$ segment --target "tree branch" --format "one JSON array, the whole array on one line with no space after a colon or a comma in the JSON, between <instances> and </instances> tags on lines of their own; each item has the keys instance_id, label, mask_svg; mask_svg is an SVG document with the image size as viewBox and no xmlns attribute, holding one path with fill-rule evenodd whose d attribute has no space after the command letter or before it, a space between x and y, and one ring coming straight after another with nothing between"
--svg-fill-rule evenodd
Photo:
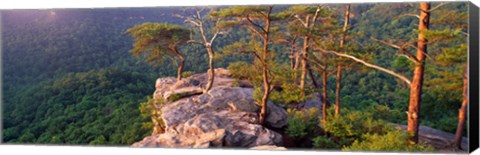
<instances>
[{"instance_id":1,"label":"tree branch","mask_svg":"<svg viewBox=\"0 0 480 155\"><path fill-rule=\"evenodd\" d=\"M323 6L318 6L314 15L313 19L311 20L313 20L312 24L312 28L316 27L315 26L316 21L318 17L318 14L320 11L324 6L322 5Z\"/></svg>"},{"instance_id":2,"label":"tree branch","mask_svg":"<svg viewBox=\"0 0 480 155\"><path fill-rule=\"evenodd\" d=\"M409 79L402 75L394 72L394 71L372 64L365 61L357 58L351 55L346 54L337 52L335 51L330 51L322 49L319 49L323 52L333 54L342 57L348 58L361 63L368 67L376 69L384 72L394 76L402 80L410 86L411 82Z\"/></svg>"},{"instance_id":3,"label":"tree branch","mask_svg":"<svg viewBox=\"0 0 480 155\"><path fill-rule=\"evenodd\" d=\"M261 30L266 34L267 33L265 29L261 26L257 24L250 19L248 15L247 16L246 18L250 24L260 29Z\"/></svg>"},{"instance_id":4,"label":"tree branch","mask_svg":"<svg viewBox=\"0 0 480 155\"><path fill-rule=\"evenodd\" d=\"M265 39L265 35L264 37L259 31L252 27L252 25L248 25L247 28L251 30L253 32L258 35L263 39Z\"/></svg>"},{"instance_id":5,"label":"tree branch","mask_svg":"<svg viewBox=\"0 0 480 155\"><path fill-rule=\"evenodd\" d=\"M333 69L331 72L327 73L327 77L328 77L335 73L336 71L337 73L337 69Z\"/></svg>"},{"instance_id":6,"label":"tree branch","mask_svg":"<svg viewBox=\"0 0 480 155\"><path fill-rule=\"evenodd\" d=\"M427 12L432 12L441 7L449 3L447 2L443 3L442 3L438 5L433 8L432 7L429 11L428 9Z\"/></svg>"},{"instance_id":7,"label":"tree branch","mask_svg":"<svg viewBox=\"0 0 480 155\"><path fill-rule=\"evenodd\" d=\"M397 16L392 19L397 19L403 17L409 16L418 18L419 20L420 18L420 16L416 14L404 14Z\"/></svg>"},{"instance_id":8,"label":"tree branch","mask_svg":"<svg viewBox=\"0 0 480 155\"><path fill-rule=\"evenodd\" d=\"M408 42L404 42L405 47L408 46L413 48L417 50L418 51L419 51L417 47L413 44ZM426 57L432 61L436 62L435 61L435 59L429 55L429 54L422 51L422 52Z\"/></svg>"},{"instance_id":9,"label":"tree branch","mask_svg":"<svg viewBox=\"0 0 480 155\"><path fill-rule=\"evenodd\" d=\"M294 15L295 18L300 22L301 22L302 26L303 24L305 28L307 26L306 22L305 22L301 19L300 18L298 15Z\"/></svg>"},{"instance_id":10,"label":"tree branch","mask_svg":"<svg viewBox=\"0 0 480 155\"><path fill-rule=\"evenodd\" d=\"M205 45L195 40L188 40L187 43L197 44L203 46L201 47L205 47Z\"/></svg>"},{"instance_id":11,"label":"tree branch","mask_svg":"<svg viewBox=\"0 0 480 155\"><path fill-rule=\"evenodd\" d=\"M384 44L390 46L394 48L396 48L403 52L409 57L416 63L420 62L419 61L412 53L409 52L404 48L408 45L406 44L405 44L401 46L396 45L391 43L389 43L385 41L379 40L375 38L370 38L373 40Z\"/></svg>"}]
</instances>

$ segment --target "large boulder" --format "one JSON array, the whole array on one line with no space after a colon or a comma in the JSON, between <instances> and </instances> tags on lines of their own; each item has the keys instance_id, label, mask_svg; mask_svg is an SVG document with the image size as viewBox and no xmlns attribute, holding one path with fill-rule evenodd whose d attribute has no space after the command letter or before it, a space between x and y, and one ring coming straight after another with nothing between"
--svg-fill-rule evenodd
<instances>
[{"instance_id":1,"label":"large boulder","mask_svg":"<svg viewBox=\"0 0 480 155\"><path fill-rule=\"evenodd\" d=\"M313 97L309 98L304 101L299 103L295 108L299 110L307 110L311 108L322 109L322 106L323 102L322 98L321 98L319 93L315 93L314 92Z\"/></svg>"},{"instance_id":2,"label":"large boulder","mask_svg":"<svg viewBox=\"0 0 480 155\"><path fill-rule=\"evenodd\" d=\"M155 99L161 98L167 101L164 105L158 106L161 113L160 119L165 123L165 133L150 136L145 138L141 141L133 144L134 147L169 147L196 148L219 147L252 147L269 145L283 146L282 136L278 133L267 128L267 127L280 128L285 127L287 118L286 111L282 108L270 102L267 104L266 128L259 123L258 113L261 108L253 98L253 88L236 87L238 81L228 76L229 74L228 70L219 70L219 74L215 76L215 82L213 88L206 93L202 93L201 88L208 78L206 73L200 74L196 74L178 81L173 78L162 78L157 80L156 89L154 96Z\"/></svg>"},{"instance_id":3,"label":"large boulder","mask_svg":"<svg viewBox=\"0 0 480 155\"><path fill-rule=\"evenodd\" d=\"M278 106L277 106L271 102L267 102L267 114L266 121L268 126L275 128L282 128L286 126L287 126L287 120L288 118L286 110Z\"/></svg>"}]
</instances>

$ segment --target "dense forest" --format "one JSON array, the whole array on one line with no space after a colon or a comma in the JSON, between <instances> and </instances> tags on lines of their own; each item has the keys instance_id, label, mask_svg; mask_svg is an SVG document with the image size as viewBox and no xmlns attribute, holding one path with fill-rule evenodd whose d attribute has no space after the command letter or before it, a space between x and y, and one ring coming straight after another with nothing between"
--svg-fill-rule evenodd
<instances>
[{"instance_id":1,"label":"dense forest","mask_svg":"<svg viewBox=\"0 0 480 155\"><path fill-rule=\"evenodd\" d=\"M8 143L129 145L152 133L149 117L142 113L140 105L148 100L153 92L156 78L169 76L181 78L187 74L207 72L209 68L223 67L231 70L236 77L251 80L255 86L255 98L264 106L269 99L278 104L293 104L310 97L315 92L321 94L322 100L331 104L323 104L321 121L314 116L292 112L287 134L300 139L310 135L314 146L342 147L347 150L363 149L382 142L376 134L362 134L373 132L370 128L382 127L384 139L401 136L381 125L383 121L407 125L414 121L410 115L419 113L419 124L455 134L457 130L459 113L463 100L464 73L467 57L467 3L432 3L427 13L419 13L419 8L424 7L418 3L387 3L383 4L371 4L290 6L226 7L199 9L175 7L153 8L81 9L31 10L1 10L2 58L2 141ZM329 134L320 136L314 134L318 121ZM420 106L412 109L414 90L419 91ZM422 76L419 89L415 89L417 70L422 65ZM370 126L347 127L364 120L370 120ZM422 46L419 35L428 38L428 50ZM419 28L426 19L427 30ZM462 136L466 136L466 128L460 128ZM278 84L284 91L271 89ZM410 150L429 149L419 146ZM408 135L416 144L415 135ZM415 129L409 129L409 134L415 134ZM152 34L160 38L144 37ZM178 63L184 58L185 65Z\"/></svg>"}]
</instances>

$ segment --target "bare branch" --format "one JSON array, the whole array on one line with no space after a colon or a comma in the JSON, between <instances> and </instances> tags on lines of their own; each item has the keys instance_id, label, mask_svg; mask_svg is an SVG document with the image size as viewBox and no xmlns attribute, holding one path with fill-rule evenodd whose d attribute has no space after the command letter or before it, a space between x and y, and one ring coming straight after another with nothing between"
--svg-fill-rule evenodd
<instances>
[{"instance_id":1,"label":"bare branch","mask_svg":"<svg viewBox=\"0 0 480 155\"><path fill-rule=\"evenodd\" d=\"M261 26L257 24L250 19L248 15L247 16L246 18L249 23L254 26L258 28L264 32L266 34L267 33L265 29Z\"/></svg>"},{"instance_id":2,"label":"bare branch","mask_svg":"<svg viewBox=\"0 0 480 155\"><path fill-rule=\"evenodd\" d=\"M405 44L401 46L400 46L386 42L386 41L379 40L374 38L372 38L372 40L383 43L384 44L390 46L394 48L396 48L403 52L408 56L416 63L420 62L419 61L412 53L409 52L404 48L408 45L406 44Z\"/></svg>"},{"instance_id":3,"label":"bare branch","mask_svg":"<svg viewBox=\"0 0 480 155\"><path fill-rule=\"evenodd\" d=\"M408 42L404 42L405 47L408 46L413 48L417 50L418 51L419 51L417 47L413 44ZM429 55L429 54L422 51L423 54L429 59L430 59L430 60L435 62L435 59Z\"/></svg>"},{"instance_id":4,"label":"bare branch","mask_svg":"<svg viewBox=\"0 0 480 155\"><path fill-rule=\"evenodd\" d=\"M397 16L392 19L397 19L403 17L409 16L418 18L419 20L420 18L420 16L416 14L404 14Z\"/></svg>"},{"instance_id":5,"label":"bare branch","mask_svg":"<svg viewBox=\"0 0 480 155\"><path fill-rule=\"evenodd\" d=\"M248 25L247 28L250 29L250 30L258 35L263 39L265 39L265 36L263 35L257 30L250 25Z\"/></svg>"},{"instance_id":6,"label":"bare branch","mask_svg":"<svg viewBox=\"0 0 480 155\"><path fill-rule=\"evenodd\" d=\"M210 47L211 46L213 42L216 38L219 33L219 31L217 30L212 37L208 43Z\"/></svg>"},{"instance_id":7,"label":"bare branch","mask_svg":"<svg viewBox=\"0 0 480 155\"><path fill-rule=\"evenodd\" d=\"M328 77L337 72L337 69L333 69L331 72L327 73L327 77Z\"/></svg>"},{"instance_id":8,"label":"bare branch","mask_svg":"<svg viewBox=\"0 0 480 155\"><path fill-rule=\"evenodd\" d=\"M442 3L438 5L433 8L432 8L426 12L432 12L441 7L449 3L447 2L443 3Z\"/></svg>"},{"instance_id":9,"label":"bare branch","mask_svg":"<svg viewBox=\"0 0 480 155\"><path fill-rule=\"evenodd\" d=\"M319 49L323 52L333 54L342 57L348 58L361 63L368 67L376 69L384 72L394 76L402 80L410 86L411 82L409 79L402 75L394 72L394 71L378 66L367 62L363 60L357 58L351 55L346 54L337 52L335 51L330 51L322 49Z\"/></svg>"},{"instance_id":10,"label":"bare branch","mask_svg":"<svg viewBox=\"0 0 480 155\"><path fill-rule=\"evenodd\" d=\"M325 5L320 5L322 6L318 6L315 13L313 18L312 27L315 27L315 24L318 17L318 14L320 11L324 6Z\"/></svg>"},{"instance_id":11,"label":"bare branch","mask_svg":"<svg viewBox=\"0 0 480 155\"><path fill-rule=\"evenodd\" d=\"M308 61L311 59L307 59L309 58L304 56L300 53L295 57L304 59L305 58L310 64L310 62L319 67L322 69L326 69L324 68L326 67L321 64L315 61Z\"/></svg>"},{"instance_id":12,"label":"bare branch","mask_svg":"<svg viewBox=\"0 0 480 155\"><path fill-rule=\"evenodd\" d=\"M300 18L298 15L294 15L295 18L300 22L301 22L302 26L303 24L305 28L307 25L308 24L301 19Z\"/></svg>"},{"instance_id":13,"label":"bare branch","mask_svg":"<svg viewBox=\"0 0 480 155\"><path fill-rule=\"evenodd\" d=\"M191 18L186 18L185 21L186 22L193 24L195 26L200 27L201 26L199 22L199 21L196 20Z\"/></svg>"},{"instance_id":14,"label":"bare branch","mask_svg":"<svg viewBox=\"0 0 480 155\"><path fill-rule=\"evenodd\" d=\"M205 47L205 45L195 40L188 40L187 43L197 44L203 46L201 47Z\"/></svg>"}]
</instances>

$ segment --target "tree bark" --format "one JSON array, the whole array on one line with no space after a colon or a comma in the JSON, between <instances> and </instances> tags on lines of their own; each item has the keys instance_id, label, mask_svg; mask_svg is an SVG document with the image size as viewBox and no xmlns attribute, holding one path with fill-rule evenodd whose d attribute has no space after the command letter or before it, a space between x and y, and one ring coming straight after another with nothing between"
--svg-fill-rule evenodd
<instances>
[{"instance_id":1,"label":"tree bark","mask_svg":"<svg viewBox=\"0 0 480 155\"><path fill-rule=\"evenodd\" d=\"M307 53L309 49L309 40L310 40L309 36L304 36L304 40L303 49L301 56L302 63L300 83L300 88L303 92L305 85L307 70L307 61L308 53ZM310 17L308 14L305 18L305 23L304 27L306 28L309 28L310 24ZM303 94L304 93L300 94L303 95Z\"/></svg>"},{"instance_id":2,"label":"tree bark","mask_svg":"<svg viewBox=\"0 0 480 155\"><path fill-rule=\"evenodd\" d=\"M336 84L336 90L335 94L336 92L335 103L335 116L339 116L340 114L340 95L341 85L341 81L342 75L341 77L342 69L342 68L339 64L337 67Z\"/></svg>"},{"instance_id":3,"label":"tree bark","mask_svg":"<svg viewBox=\"0 0 480 155\"><path fill-rule=\"evenodd\" d=\"M335 95L336 93L335 102L335 116L339 116L340 114L340 96L341 84L341 80L342 66L338 64L337 65L337 69L336 84L336 88ZM340 41L340 48L342 51L344 46L346 35L346 33L348 29L349 20L350 12L350 5L347 5L345 13L345 20L344 24L342 37Z\"/></svg>"},{"instance_id":4,"label":"tree bark","mask_svg":"<svg viewBox=\"0 0 480 155\"><path fill-rule=\"evenodd\" d=\"M180 61L178 65L177 74L177 79L179 82L182 78L182 73L183 71L185 58L184 58L183 54L182 54L178 51L176 46L172 48L172 49L177 56L179 57Z\"/></svg>"},{"instance_id":5,"label":"tree bark","mask_svg":"<svg viewBox=\"0 0 480 155\"><path fill-rule=\"evenodd\" d=\"M304 90L306 78L307 70L307 62L308 52L307 54L308 49L308 45L309 37L305 36L304 39L304 45L303 50L301 56L302 67L301 70L300 85L300 89L303 90Z\"/></svg>"},{"instance_id":6,"label":"tree bark","mask_svg":"<svg viewBox=\"0 0 480 155\"><path fill-rule=\"evenodd\" d=\"M327 61L326 54L324 53L322 53L325 66L323 70L322 81L323 88L322 99L323 99L322 106L322 115L323 123L325 124L327 121L327 107L328 109L327 102L327 74L328 76L327 69Z\"/></svg>"},{"instance_id":7,"label":"tree bark","mask_svg":"<svg viewBox=\"0 0 480 155\"><path fill-rule=\"evenodd\" d=\"M458 123L457 130L456 130L454 143L455 147L461 150L464 150L461 148L462 136L464 128L466 114L467 110L468 102L468 73L467 66L465 66L465 69L463 77L463 99L461 107L459 110L458 119Z\"/></svg>"},{"instance_id":8,"label":"tree bark","mask_svg":"<svg viewBox=\"0 0 480 155\"><path fill-rule=\"evenodd\" d=\"M408 113L408 124L407 131L411 136L410 141L414 143L418 143L418 132L420 113L419 115L420 108L422 89L423 84L424 68L425 63L424 63L427 51L427 39L425 36L424 31L429 30L430 14L429 12L430 8L430 3L422 2L420 5L420 17L418 29L419 31L418 37L416 57L420 62L415 65L412 81L410 88L410 95Z\"/></svg>"},{"instance_id":9,"label":"tree bark","mask_svg":"<svg viewBox=\"0 0 480 155\"><path fill-rule=\"evenodd\" d=\"M348 29L349 20L350 12L350 5L347 5L346 11L345 14L345 22L344 24L342 37L340 41L340 47L342 48L344 44L346 36L346 33Z\"/></svg>"},{"instance_id":10,"label":"tree bark","mask_svg":"<svg viewBox=\"0 0 480 155\"><path fill-rule=\"evenodd\" d=\"M211 46L210 45L207 49L207 50L209 57L209 66L208 81L204 91L204 93L208 92L212 87L213 85L215 72L214 74L214 64L213 57L214 59L214 54L213 50Z\"/></svg>"},{"instance_id":11,"label":"tree bark","mask_svg":"<svg viewBox=\"0 0 480 155\"><path fill-rule=\"evenodd\" d=\"M263 57L262 59L263 63L263 67L262 72L263 76L264 94L262 98L262 106L261 111L259 115L259 120L261 124L265 125L266 116L267 110L267 104L270 92L270 84L268 78L268 68L267 64L268 49L269 37L270 19L270 15L272 8L271 6L268 6L268 11L265 17L265 24L263 42Z\"/></svg>"}]
</instances>

